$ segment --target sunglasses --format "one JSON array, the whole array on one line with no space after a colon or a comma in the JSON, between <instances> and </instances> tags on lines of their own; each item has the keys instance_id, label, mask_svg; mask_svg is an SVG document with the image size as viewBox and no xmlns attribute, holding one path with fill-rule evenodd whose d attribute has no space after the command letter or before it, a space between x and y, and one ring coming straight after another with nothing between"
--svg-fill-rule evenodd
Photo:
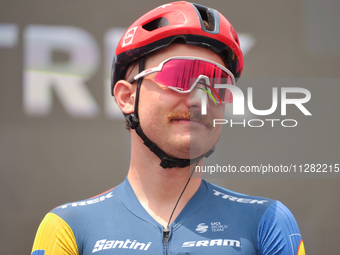
<instances>
[{"instance_id":1,"label":"sunglasses","mask_svg":"<svg viewBox=\"0 0 340 255\"><path fill-rule=\"evenodd\" d=\"M128 82L132 83L137 80L153 73L156 73L154 81L167 87L170 89L179 93L191 93L196 86L210 93L222 103L232 103L232 94L228 89L222 88L215 88L215 84L228 84L235 85L235 79L232 73L225 67L213 61L195 57L182 56L180 57L174 57L167 59L159 64L157 67L147 69L138 74Z\"/></svg>"}]
</instances>

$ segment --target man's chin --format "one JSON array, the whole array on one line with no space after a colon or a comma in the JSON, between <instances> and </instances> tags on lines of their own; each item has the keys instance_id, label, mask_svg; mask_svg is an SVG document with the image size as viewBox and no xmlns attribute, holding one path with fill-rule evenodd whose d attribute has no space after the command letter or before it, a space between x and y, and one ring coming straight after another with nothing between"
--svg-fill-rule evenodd
<instances>
[{"instance_id":1,"label":"man's chin","mask_svg":"<svg viewBox=\"0 0 340 255\"><path fill-rule=\"evenodd\" d=\"M192 143L178 144L175 146L167 147L164 151L171 157L175 158L184 159L188 159L192 160L197 158L208 152L211 148L207 148L207 147L200 143L200 144L193 143L191 142Z\"/></svg>"},{"instance_id":2,"label":"man's chin","mask_svg":"<svg viewBox=\"0 0 340 255\"><path fill-rule=\"evenodd\" d=\"M168 147L170 153L166 153L170 156L175 158L186 159L193 159L198 157L204 154L209 149L205 148L207 146L198 145L194 143L190 142L188 142L184 144L178 144L171 149Z\"/></svg>"},{"instance_id":3,"label":"man's chin","mask_svg":"<svg viewBox=\"0 0 340 255\"><path fill-rule=\"evenodd\" d=\"M208 151L213 147L213 140L206 138L210 137L209 132L200 130L195 132L195 131L184 133L183 131L181 134L173 135L171 141L166 142L168 145L161 149L165 152L170 156L175 158L188 159L193 159L198 157L204 154Z\"/></svg>"}]
</instances>

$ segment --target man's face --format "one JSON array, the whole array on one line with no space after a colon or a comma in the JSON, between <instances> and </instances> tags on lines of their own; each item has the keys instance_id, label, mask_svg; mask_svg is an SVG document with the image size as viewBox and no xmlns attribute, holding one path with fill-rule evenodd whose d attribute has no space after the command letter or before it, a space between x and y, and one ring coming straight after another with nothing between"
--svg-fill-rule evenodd
<instances>
[{"instance_id":1,"label":"man's face","mask_svg":"<svg viewBox=\"0 0 340 255\"><path fill-rule=\"evenodd\" d=\"M140 91L139 108L139 116L141 127L148 138L159 146L164 151L171 156L179 158L195 158L207 152L214 146L218 139L221 131L221 125L213 127L213 119L219 119L223 118L224 112L224 107L219 104L215 105L212 100L208 100L207 109L207 115L201 116L201 97L198 93L199 89L195 88L192 92L183 94L174 91L165 86L155 82L154 79L156 74L152 74L144 77ZM156 67L163 61L171 57L180 56L190 56L202 58L224 65L222 59L216 54L209 50L196 46L192 46L181 44L175 44L147 58L145 69Z\"/></svg>"}]
</instances>

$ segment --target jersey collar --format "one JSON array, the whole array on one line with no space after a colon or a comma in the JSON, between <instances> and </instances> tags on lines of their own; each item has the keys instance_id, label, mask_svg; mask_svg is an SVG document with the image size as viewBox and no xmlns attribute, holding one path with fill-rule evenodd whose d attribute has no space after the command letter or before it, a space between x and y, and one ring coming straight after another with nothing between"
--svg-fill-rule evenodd
<instances>
[{"instance_id":1,"label":"jersey collar","mask_svg":"<svg viewBox=\"0 0 340 255\"><path fill-rule=\"evenodd\" d=\"M119 198L128 210L132 213L139 218L152 224L158 227L163 232L163 226L154 219L144 208L139 201L132 188L127 177L125 181L120 184L117 188ZM178 228L184 220L192 215L197 211L205 204L208 199L209 195L208 186L206 182L202 179L200 186L196 192L188 202L181 212L170 226L170 230L173 228Z\"/></svg>"}]
</instances>

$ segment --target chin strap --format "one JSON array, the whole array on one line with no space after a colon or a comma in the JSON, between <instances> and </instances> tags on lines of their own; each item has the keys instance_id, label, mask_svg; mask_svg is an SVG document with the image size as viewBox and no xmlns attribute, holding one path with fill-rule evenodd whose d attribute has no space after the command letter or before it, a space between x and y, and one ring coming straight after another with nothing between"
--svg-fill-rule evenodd
<instances>
[{"instance_id":1,"label":"chin strap","mask_svg":"<svg viewBox=\"0 0 340 255\"><path fill-rule=\"evenodd\" d=\"M126 115L125 116L129 124L131 129L135 129L137 134L140 136L144 143L155 155L159 157L161 161L160 164L163 168L171 168L176 167L183 168L195 163L202 159L204 157L208 157L215 151L215 146L211 148L208 152L194 159L187 159L175 158L168 155L147 137L142 130L139 120L138 115L138 110L139 94L140 88L143 78L139 78L137 85L135 103L134 113ZM139 73L144 70L144 58L142 57L139 61Z\"/></svg>"}]
</instances>

